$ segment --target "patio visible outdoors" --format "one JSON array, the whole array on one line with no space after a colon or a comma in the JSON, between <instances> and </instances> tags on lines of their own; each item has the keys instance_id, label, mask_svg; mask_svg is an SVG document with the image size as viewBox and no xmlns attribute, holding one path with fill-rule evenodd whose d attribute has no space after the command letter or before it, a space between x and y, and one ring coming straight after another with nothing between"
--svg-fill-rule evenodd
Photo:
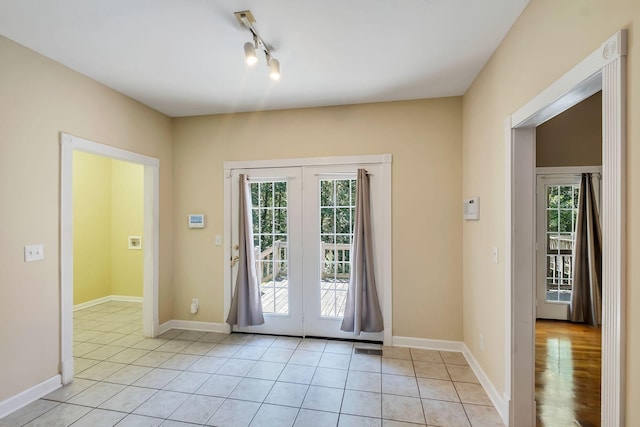
<instances>
[{"instance_id":1,"label":"patio visible outdoors","mask_svg":"<svg viewBox=\"0 0 640 427\"><path fill-rule=\"evenodd\" d=\"M321 282L321 317L343 317L347 293L349 282L346 280L341 282ZM283 314L288 314L288 280L274 281L262 283L260 287L261 291L263 311L266 313Z\"/></svg>"},{"instance_id":2,"label":"patio visible outdoors","mask_svg":"<svg viewBox=\"0 0 640 427\"><path fill-rule=\"evenodd\" d=\"M349 282L349 275L350 245L342 244L334 244L328 245L322 244L321 253L321 276L319 282L321 297L321 308L320 313L322 317L343 317ZM287 246L285 242L276 241L273 246L259 253L259 248L256 247L256 269L259 275L263 309L265 313L288 315L288 289L289 284L287 266L286 256Z\"/></svg>"}]
</instances>

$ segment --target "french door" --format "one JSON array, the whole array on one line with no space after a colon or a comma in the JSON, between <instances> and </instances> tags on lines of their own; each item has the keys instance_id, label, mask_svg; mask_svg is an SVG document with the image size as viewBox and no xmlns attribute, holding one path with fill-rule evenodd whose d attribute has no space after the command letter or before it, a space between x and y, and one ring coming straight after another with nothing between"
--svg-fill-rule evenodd
<instances>
[{"instance_id":1,"label":"french door","mask_svg":"<svg viewBox=\"0 0 640 427\"><path fill-rule=\"evenodd\" d=\"M251 206L254 237L254 252L265 321L263 325L242 328L234 327L236 331L287 335L355 338L354 334L341 331L340 327L344 313L351 269L350 262L355 214L355 195L357 165L319 166L233 169L230 174L231 204L230 226L231 244L231 282L226 285L235 288L237 268L234 258L237 254L238 232L238 178L241 173L248 176L252 202ZM365 165L370 174L373 229L381 228L382 179L376 177L377 165ZM381 334L362 334L359 339L382 340ZM382 259L383 250L376 250L376 258ZM381 282L383 274L377 274ZM379 296L383 293L378 285Z\"/></svg>"},{"instance_id":2,"label":"french door","mask_svg":"<svg viewBox=\"0 0 640 427\"><path fill-rule=\"evenodd\" d=\"M233 170L231 176L231 240L232 288L234 290L238 268L235 262L238 252L238 183L240 174L246 174L249 178L249 189L251 193L251 211L254 239L253 247L265 321L264 325L235 329L246 332L257 332L288 335L302 335L302 245L302 211L300 202L302 179L301 170L296 168Z\"/></svg>"}]
</instances>

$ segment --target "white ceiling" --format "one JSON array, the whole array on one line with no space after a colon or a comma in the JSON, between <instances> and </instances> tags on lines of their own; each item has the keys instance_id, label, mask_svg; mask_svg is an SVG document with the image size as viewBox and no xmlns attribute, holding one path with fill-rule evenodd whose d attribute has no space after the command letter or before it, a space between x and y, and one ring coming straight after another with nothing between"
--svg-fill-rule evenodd
<instances>
[{"instance_id":1,"label":"white ceiling","mask_svg":"<svg viewBox=\"0 0 640 427\"><path fill-rule=\"evenodd\" d=\"M350 104L463 95L528 2L522 0L243 0L0 0L0 34L34 50L170 116L184 116L262 110ZM251 39L249 31L238 23L232 12L249 9L255 17L257 30L281 63L282 79L276 82L270 80L263 55L252 69L244 61L243 44Z\"/></svg>"}]
</instances>

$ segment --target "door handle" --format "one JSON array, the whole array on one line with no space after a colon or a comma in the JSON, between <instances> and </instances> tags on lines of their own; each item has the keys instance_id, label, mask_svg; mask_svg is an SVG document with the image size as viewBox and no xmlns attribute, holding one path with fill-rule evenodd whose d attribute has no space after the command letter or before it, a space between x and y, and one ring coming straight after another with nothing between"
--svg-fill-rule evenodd
<instances>
[{"instance_id":1,"label":"door handle","mask_svg":"<svg viewBox=\"0 0 640 427\"><path fill-rule=\"evenodd\" d=\"M232 256L230 263L231 267L234 267L239 261L239 256L237 255L233 257Z\"/></svg>"}]
</instances>

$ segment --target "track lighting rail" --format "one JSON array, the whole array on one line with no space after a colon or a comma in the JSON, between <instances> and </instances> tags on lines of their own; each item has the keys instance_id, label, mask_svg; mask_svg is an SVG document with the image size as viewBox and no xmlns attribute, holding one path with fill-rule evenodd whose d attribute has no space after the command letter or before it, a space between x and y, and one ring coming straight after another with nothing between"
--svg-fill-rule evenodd
<instances>
[{"instance_id":1,"label":"track lighting rail","mask_svg":"<svg viewBox=\"0 0 640 427\"><path fill-rule=\"evenodd\" d=\"M248 42L244 44L245 59L248 65L253 66L258 60L256 51L259 49L263 50L270 72L270 77L274 80L278 80L280 77L280 64L278 60L273 57L271 50L261 37L255 26L255 19L249 10L233 12L239 22L239 23L249 30L252 35L253 42Z\"/></svg>"}]
</instances>

